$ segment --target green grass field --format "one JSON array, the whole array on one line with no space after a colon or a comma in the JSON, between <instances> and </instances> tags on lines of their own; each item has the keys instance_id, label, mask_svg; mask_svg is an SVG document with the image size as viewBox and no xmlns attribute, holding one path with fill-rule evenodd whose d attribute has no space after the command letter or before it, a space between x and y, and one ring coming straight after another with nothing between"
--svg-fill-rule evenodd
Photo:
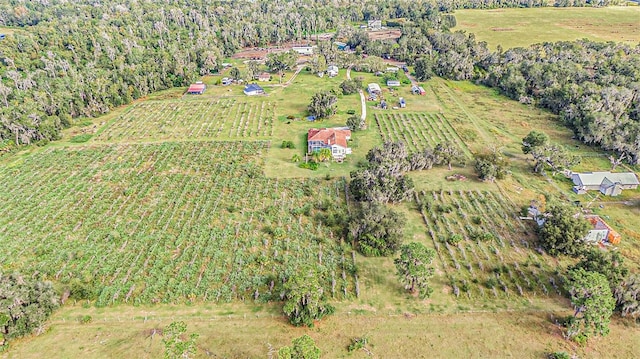
<instances>
[{"instance_id":1,"label":"green grass field","mask_svg":"<svg viewBox=\"0 0 640 359\"><path fill-rule=\"evenodd\" d=\"M640 17L640 7L636 6L592 8L555 8L551 7L537 8L478 10L458 10L454 13L458 24L453 30L463 30L475 34L477 40L486 41L491 49L495 49L497 45L501 45L504 49L527 46L534 43L551 42L563 40L567 41L585 38L595 41L609 41L622 42L632 45L640 43L640 28L638 24Z\"/></svg>"}]
</instances>

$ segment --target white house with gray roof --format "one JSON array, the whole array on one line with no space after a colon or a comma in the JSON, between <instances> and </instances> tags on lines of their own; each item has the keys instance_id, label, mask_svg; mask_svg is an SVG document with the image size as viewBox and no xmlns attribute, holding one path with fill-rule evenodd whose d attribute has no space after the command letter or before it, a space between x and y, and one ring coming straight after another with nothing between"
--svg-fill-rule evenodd
<instances>
[{"instance_id":1,"label":"white house with gray roof","mask_svg":"<svg viewBox=\"0 0 640 359\"><path fill-rule=\"evenodd\" d=\"M622 190L629 189L636 189L640 183L635 173L631 172L620 173L602 172L587 172L585 173L574 173L570 176L575 185L573 189L577 194L584 194L590 190L599 190L603 195L616 196L621 194Z\"/></svg>"}]
</instances>

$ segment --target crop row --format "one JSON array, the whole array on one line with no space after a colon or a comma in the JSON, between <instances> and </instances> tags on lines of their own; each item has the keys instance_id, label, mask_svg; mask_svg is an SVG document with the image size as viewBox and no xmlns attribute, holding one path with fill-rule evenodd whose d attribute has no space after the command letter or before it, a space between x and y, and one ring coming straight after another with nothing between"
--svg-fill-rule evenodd
<instances>
[{"instance_id":1,"label":"crop row","mask_svg":"<svg viewBox=\"0 0 640 359\"><path fill-rule=\"evenodd\" d=\"M273 133L273 127L274 115L273 104L265 101L257 102L243 102L232 99L218 99L205 100L169 101L156 102L152 101L136 104L125 113L112 122L96 136L95 140L101 142L170 139L228 139L259 138L270 137Z\"/></svg>"},{"instance_id":2,"label":"crop row","mask_svg":"<svg viewBox=\"0 0 640 359\"><path fill-rule=\"evenodd\" d=\"M66 283L78 281L88 286L102 305L121 302L147 303L192 300L228 301L235 300L271 300L280 298L282 283L298 266L311 263L321 268L328 293L340 298L353 292L354 263L351 255L331 240L327 229L312 220L316 201L330 196L337 205L343 205L344 184L341 180L329 181L286 179L271 179L263 176L261 154L268 149L268 142L183 142L176 143L93 146L47 150L0 168L0 204L0 270L17 270Z\"/></svg>"},{"instance_id":3,"label":"crop row","mask_svg":"<svg viewBox=\"0 0 640 359\"><path fill-rule=\"evenodd\" d=\"M446 191L422 192L416 196L416 201L420 209L430 237L437 252L442 271L446 274L453 294L457 297L497 297L514 295L523 296L549 295L553 293L559 293L551 259L530 249L531 236L527 233L527 227L515 217L516 210L499 192L485 191L463 191Z\"/></svg>"},{"instance_id":4,"label":"crop row","mask_svg":"<svg viewBox=\"0 0 640 359\"><path fill-rule=\"evenodd\" d=\"M458 135L447 119L441 114L384 113L375 115L375 119L382 137L384 141L400 141L405 143L410 152L418 152L428 147L433 148L439 144L444 143L452 143L459 147L466 155L470 155L468 148Z\"/></svg>"}]
</instances>

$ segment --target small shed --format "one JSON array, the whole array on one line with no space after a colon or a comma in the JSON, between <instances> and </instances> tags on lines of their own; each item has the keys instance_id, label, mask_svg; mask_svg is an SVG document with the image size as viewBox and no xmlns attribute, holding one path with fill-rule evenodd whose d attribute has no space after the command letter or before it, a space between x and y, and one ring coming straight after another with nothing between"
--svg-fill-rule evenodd
<instances>
[{"instance_id":1,"label":"small shed","mask_svg":"<svg viewBox=\"0 0 640 359\"><path fill-rule=\"evenodd\" d=\"M265 93L263 88L256 84L249 84L245 86L244 91L243 91L245 95L250 96L260 95L264 95Z\"/></svg>"},{"instance_id":2,"label":"small shed","mask_svg":"<svg viewBox=\"0 0 640 359\"><path fill-rule=\"evenodd\" d=\"M187 92L187 94L203 94L206 89L206 85L204 83L200 82L196 82L195 84L191 84L188 89Z\"/></svg>"},{"instance_id":3,"label":"small shed","mask_svg":"<svg viewBox=\"0 0 640 359\"><path fill-rule=\"evenodd\" d=\"M259 81L263 82L268 81L271 79L271 75L269 74L270 73L264 72L258 75L258 81Z\"/></svg>"},{"instance_id":4,"label":"small shed","mask_svg":"<svg viewBox=\"0 0 640 359\"><path fill-rule=\"evenodd\" d=\"M381 93L381 89L379 85L375 83L369 83L367 87L368 92L372 95L376 95Z\"/></svg>"},{"instance_id":5,"label":"small shed","mask_svg":"<svg viewBox=\"0 0 640 359\"><path fill-rule=\"evenodd\" d=\"M315 46L295 46L291 49L301 55L313 55Z\"/></svg>"},{"instance_id":6,"label":"small shed","mask_svg":"<svg viewBox=\"0 0 640 359\"><path fill-rule=\"evenodd\" d=\"M334 43L340 51L345 51L349 49L349 47L346 43L342 42L335 41Z\"/></svg>"},{"instance_id":7,"label":"small shed","mask_svg":"<svg viewBox=\"0 0 640 359\"><path fill-rule=\"evenodd\" d=\"M400 81L396 80L388 80L386 84L387 84L388 87L399 87L401 85Z\"/></svg>"},{"instance_id":8,"label":"small shed","mask_svg":"<svg viewBox=\"0 0 640 359\"><path fill-rule=\"evenodd\" d=\"M339 72L339 68L335 65L329 65L327 69L327 74L329 77L333 77L337 76Z\"/></svg>"}]
</instances>

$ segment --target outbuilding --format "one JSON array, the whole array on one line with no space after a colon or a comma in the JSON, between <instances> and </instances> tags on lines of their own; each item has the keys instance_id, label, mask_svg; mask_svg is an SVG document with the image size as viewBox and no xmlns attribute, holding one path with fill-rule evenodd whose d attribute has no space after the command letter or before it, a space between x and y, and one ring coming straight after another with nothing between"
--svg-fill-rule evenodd
<instances>
[{"instance_id":1,"label":"outbuilding","mask_svg":"<svg viewBox=\"0 0 640 359\"><path fill-rule=\"evenodd\" d=\"M204 83L200 82L196 82L195 84L191 84L188 89L187 92L187 94L203 94L206 89L206 85Z\"/></svg>"},{"instance_id":2,"label":"outbuilding","mask_svg":"<svg viewBox=\"0 0 640 359\"><path fill-rule=\"evenodd\" d=\"M245 95L250 96L260 95L264 95L265 93L263 88L256 84L249 84L245 86L244 91L243 91Z\"/></svg>"}]
</instances>

